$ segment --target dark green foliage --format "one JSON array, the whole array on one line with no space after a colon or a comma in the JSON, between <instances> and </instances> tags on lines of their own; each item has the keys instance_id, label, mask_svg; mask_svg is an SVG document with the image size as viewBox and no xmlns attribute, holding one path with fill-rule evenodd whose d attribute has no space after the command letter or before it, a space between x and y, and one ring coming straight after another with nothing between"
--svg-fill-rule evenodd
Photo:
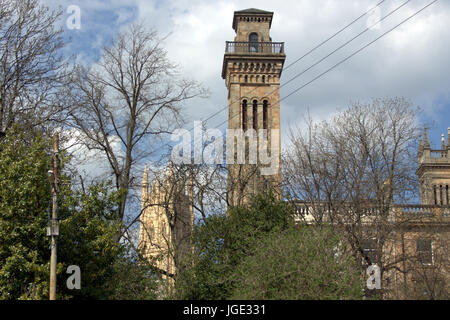
<instances>
[{"instance_id":1,"label":"dark green foliage","mask_svg":"<svg viewBox=\"0 0 450 320\"><path fill-rule=\"evenodd\" d=\"M227 215L212 215L196 227L194 235L195 251L187 264L191 266L180 273L176 281L176 298L187 299L225 299L229 298L236 285L240 285L234 280L233 274L236 268L243 259L252 254L256 244L269 234L280 232L292 226L292 209L285 203L275 199L271 193L259 195L254 198L248 206L232 208Z\"/></svg>"},{"instance_id":2,"label":"dark green foliage","mask_svg":"<svg viewBox=\"0 0 450 320\"><path fill-rule=\"evenodd\" d=\"M363 284L357 267L352 257L338 250L340 239L330 230L304 226L299 229L294 228L278 233L271 234L256 246L253 255L244 259L235 272L236 280L240 285L235 287L231 299L297 299L361 299L363 292Z\"/></svg>"},{"instance_id":3,"label":"dark green foliage","mask_svg":"<svg viewBox=\"0 0 450 320\"><path fill-rule=\"evenodd\" d=\"M114 237L120 227L116 220L117 208L117 195L108 191L112 188L107 184L92 185L86 192L74 192L62 201L60 229L60 237L58 237L58 261L62 270L58 278L58 294L81 299L104 298L110 294L103 284L114 274L113 265L121 250ZM80 290L68 290L66 286L66 280L68 276L65 271L69 265L76 265L80 267L82 281Z\"/></svg>"},{"instance_id":4,"label":"dark green foliage","mask_svg":"<svg viewBox=\"0 0 450 320\"><path fill-rule=\"evenodd\" d=\"M106 299L123 300L148 300L157 299L158 285L159 278L153 267L144 261L140 261L136 258L130 257L129 253L134 251L130 248L123 247L122 254L114 262L112 266L112 272L113 276L108 279L104 284L109 293Z\"/></svg>"},{"instance_id":5,"label":"dark green foliage","mask_svg":"<svg viewBox=\"0 0 450 320\"><path fill-rule=\"evenodd\" d=\"M59 236L57 240L57 299L116 299L145 299L154 298L155 280L151 270L130 257L130 248L116 241L117 232L121 226L117 221L117 207L122 194L111 191L110 183L99 183L91 185L85 192L72 190L69 178L61 174L58 199ZM46 234L49 207L51 198L50 185L47 172L50 168L51 160L49 155L50 143L40 136L33 137L16 127L8 131L8 135L0 141L0 299L48 299L49 278L50 241ZM66 281L69 276L66 272L68 265L78 265L81 271L81 290L67 290Z\"/></svg>"},{"instance_id":6,"label":"dark green foliage","mask_svg":"<svg viewBox=\"0 0 450 320\"><path fill-rule=\"evenodd\" d=\"M0 141L0 299L22 299L42 297L46 297L48 292L49 246L48 238L46 236L47 210L50 199L50 188L47 175L48 166L50 159L45 150L45 141L38 136L32 144L28 144L23 135L17 132L17 129L11 129L6 137Z\"/></svg>"},{"instance_id":7,"label":"dark green foliage","mask_svg":"<svg viewBox=\"0 0 450 320\"><path fill-rule=\"evenodd\" d=\"M186 268L178 274L176 281L176 294L175 298L196 300L199 299L226 299L230 290L231 284L228 278L230 271L229 265L225 262L227 259L227 252L224 246L224 238L227 232L227 219L225 215L209 216L202 225L196 225L194 235L195 251L192 255L187 257L188 262Z\"/></svg>"},{"instance_id":8,"label":"dark green foliage","mask_svg":"<svg viewBox=\"0 0 450 320\"><path fill-rule=\"evenodd\" d=\"M176 280L176 298L183 299L354 299L362 297L362 284L359 272L355 266L353 258L339 249L340 239L329 230L304 226L300 227L295 226L292 217L294 209L284 202L276 199L269 193L257 196L247 206L233 208L225 215L210 216L201 224L196 226L195 235L195 251L188 263L189 267L179 274Z\"/></svg>"}]
</instances>

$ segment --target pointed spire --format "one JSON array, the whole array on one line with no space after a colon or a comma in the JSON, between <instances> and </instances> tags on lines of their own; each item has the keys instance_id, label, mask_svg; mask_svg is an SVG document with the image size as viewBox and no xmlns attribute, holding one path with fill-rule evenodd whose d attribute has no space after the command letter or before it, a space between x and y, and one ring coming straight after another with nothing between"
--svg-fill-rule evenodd
<instances>
[{"instance_id":1,"label":"pointed spire","mask_svg":"<svg viewBox=\"0 0 450 320\"><path fill-rule=\"evenodd\" d=\"M142 183L143 187L146 186L148 187L148 174L147 163L145 163L145 165L144 170Z\"/></svg>"},{"instance_id":2,"label":"pointed spire","mask_svg":"<svg viewBox=\"0 0 450 320\"><path fill-rule=\"evenodd\" d=\"M429 149L430 149L430 144L428 138L427 132L427 128L424 128L424 138L423 142L424 144L424 148Z\"/></svg>"},{"instance_id":3,"label":"pointed spire","mask_svg":"<svg viewBox=\"0 0 450 320\"><path fill-rule=\"evenodd\" d=\"M148 188L149 184L148 183L148 179L147 164L145 164L143 177L142 184L142 191L141 198L143 203L145 203L148 197Z\"/></svg>"}]
</instances>

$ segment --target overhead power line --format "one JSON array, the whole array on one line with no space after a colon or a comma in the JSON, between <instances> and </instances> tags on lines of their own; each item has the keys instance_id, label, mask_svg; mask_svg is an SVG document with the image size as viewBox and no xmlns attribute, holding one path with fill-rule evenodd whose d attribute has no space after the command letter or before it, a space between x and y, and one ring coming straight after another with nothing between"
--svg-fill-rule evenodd
<instances>
[{"instance_id":1,"label":"overhead power line","mask_svg":"<svg viewBox=\"0 0 450 320\"><path fill-rule=\"evenodd\" d=\"M294 61L284 68L285 71L300 61L334 38L346 30L351 26L371 12L373 10L382 4L387 0L382 0L377 4L373 7L365 12L348 24L329 37L325 40L320 43L303 55ZM204 120L205 123L213 118L222 112L228 109L228 105L215 112ZM239 100L238 99L230 102L232 104ZM253 92L256 89L252 89L249 93ZM188 131L195 130L193 128ZM378 24L381 20L377 22ZM410 0L406 1L409 2Z\"/></svg>"},{"instance_id":2,"label":"overhead power line","mask_svg":"<svg viewBox=\"0 0 450 320\"><path fill-rule=\"evenodd\" d=\"M328 69L296 89L276 102L276 104L286 99L296 93L310 84L323 76L337 67L351 58L371 45L380 39L408 21L432 5L439 0L434 0L426 5L416 12L400 22L400 23L396 25L392 28L382 34L381 35L365 45L337 63ZM219 127L228 121L228 119L221 123L216 127ZM239 114L235 114L231 119L235 116Z\"/></svg>"},{"instance_id":3,"label":"overhead power line","mask_svg":"<svg viewBox=\"0 0 450 320\"><path fill-rule=\"evenodd\" d=\"M355 40L375 26L396 12L410 2L412 0L407 0L399 6L380 19L370 26L365 29L349 40L316 62L312 64L312 65L301 72L297 74L286 82L281 85L280 88L281 88L292 82L294 80L325 60L326 59Z\"/></svg>"}]
</instances>

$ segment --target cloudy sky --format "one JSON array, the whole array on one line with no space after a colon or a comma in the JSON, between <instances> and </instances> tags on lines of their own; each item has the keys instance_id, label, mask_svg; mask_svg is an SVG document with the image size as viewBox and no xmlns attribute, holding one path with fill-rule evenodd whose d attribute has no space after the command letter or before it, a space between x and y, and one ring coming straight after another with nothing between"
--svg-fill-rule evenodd
<instances>
[{"instance_id":1,"label":"cloudy sky","mask_svg":"<svg viewBox=\"0 0 450 320\"><path fill-rule=\"evenodd\" d=\"M186 104L185 111L189 118L186 128L192 128L194 120L204 119L226 106L227 94L221 72L225 41L234 40L234 32L231 25L234 11L250 8L257 8L274 12L271 34L273 41L285 42L286 67L331 35L377 4L380 0L260 0L256 1L176 0L109 0L65 1L43 0L50 7L61 6L65 11L71 5L77 5L81 11L81 28L70 30L64 25L66 37L73 39L67 48L67 54L75 55L78 62L88 65L99 59L101 47L130 23L140 20L163 35L168 35L165 45L171 60L179 65L185 77L199 81L212 92L209 98L196 100ZM447 133L450 122L450 0L440 0L360 53L298 92L283 100L281 104L282 131L301 122L307 109L315 119L328 119L334 112L347 106L352 101L364 101L377 97L404 96L423 109L421 121L430 128L432 147L440 147L440 133ZM281 99L393 27L433 0L410 0L407 4L376 26L320 64L281 88ZM377 15L384 16L408 0L387 0L379 6L379 11L366 17L307 57L285 70L280 81L284 83L362 31L378 19ZM227 113L223 112L208 122L208 127L214 127L226 120ZM66 12L64 20L71 15Z\"/></svg>"}]
</instances>

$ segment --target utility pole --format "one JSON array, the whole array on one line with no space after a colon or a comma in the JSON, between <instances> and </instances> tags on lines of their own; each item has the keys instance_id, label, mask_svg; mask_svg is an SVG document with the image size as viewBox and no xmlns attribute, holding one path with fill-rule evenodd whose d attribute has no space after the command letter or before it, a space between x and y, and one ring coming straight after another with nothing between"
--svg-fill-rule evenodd
<instances>
[{"instance_id":1,"label":"utility pole","mask_svg":"<svg viewBox=\"0 0 450 320\"><path fill-rule=\"evenodd\" d=\"M59 144L59 138L57 132L53 138L53 155L52 157L53 171L51 172L53 177L52 186L52 216L50 221L50 225L47 230L47 236L51 236L51 249L50 272L50 300L56 300L56 277L57 255L57 243L56 238L59 234L59 231L57 217L57 198L59 190L58 185L58 174L59 160L58 156Z\"/></svg>"}]
</instances>

